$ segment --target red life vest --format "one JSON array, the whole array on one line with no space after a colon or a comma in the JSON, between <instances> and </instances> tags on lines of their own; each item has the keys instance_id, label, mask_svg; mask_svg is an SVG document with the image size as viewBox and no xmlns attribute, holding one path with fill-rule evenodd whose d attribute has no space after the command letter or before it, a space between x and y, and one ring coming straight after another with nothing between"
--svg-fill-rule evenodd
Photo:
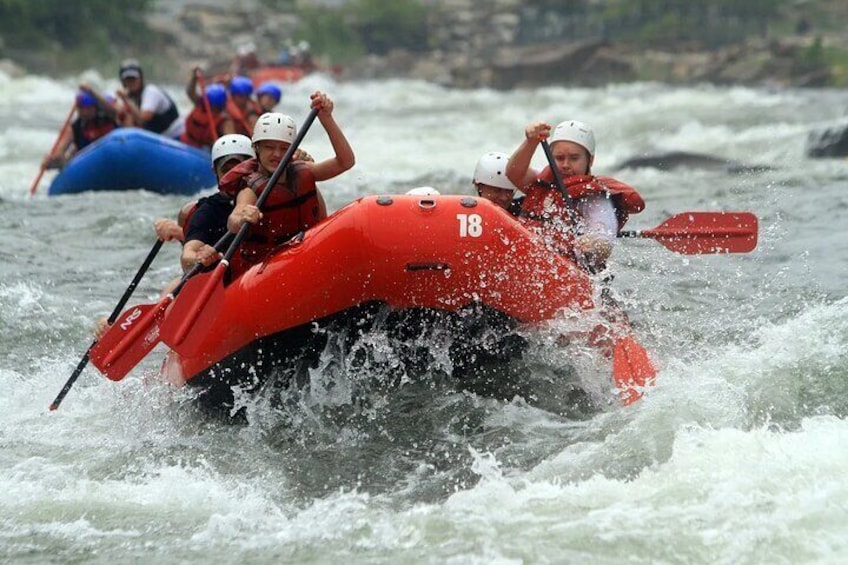
<instances>
[{"instance_id":1,"label":"red life vest","mask_svg":"<svg viewBox=\"0 0 848 565\"><path fill-rule=\"evenodd\" d=\"M72 123L72 128L73 140L77 150L79 150L83 148L112 131L118 127L117 123L110 118L99 112L96 117L90 120L83 121L80 117Z\"/></svg>"},{"instance_id":2,"label":"red life vest","mask_svg":"<svg viewBox=\"0 0 848 565\"><path fill-rule=\"evenodd\" d=\"M185 120L185 131L181 135L180 140L187 144L197 147L211 147L215 140L211 138L211 134L209 122L209 115L202 106L195 106ZM212 115L213 121L213 126L217 135L221 135L222 122L226 119L227 115L222 112Z\"/></svg>"},{"instance_id":3,"label":"red life vest","mask_svg":"<svg viewBox=\"0 0 848 565\"><path fill-rule=\"evenodd\" d=\"M546 167L532 184L522 189L526 193L519 221L532 230L545 236L550 239L549 243L561 254L570 254L574 243L574 229L572 217L580 221L579 211L566 202L556 186L554 177L550 167ZM641 212L645 205L643 199L633 187L611 177L599 177L587 175L564 177L563 184L572 203L578 199L595 194L608 194L615 208L619 232L631 214Z\"/></svg>"},{"instance_id":4,"label":"red life vest","mask_svg":"<svg viewBox=\"0 0 848 565\"><path fill-rule=\"evenodd\" d=\"M272 190L261 209L263 217L259 223L251 227L240 249L242 257L249 263L255 263L263 259L272 250L298 233L311 227L327 216L326 208L318 190L310 167L303 162L295 161L286 170ZM218 188L224 193L234 197L243 189L251 189L259 196L263 191L271 176L261 169L256 159L250 159L241 163L229 171L221 180Z\"/></svg>"}]
</instances>

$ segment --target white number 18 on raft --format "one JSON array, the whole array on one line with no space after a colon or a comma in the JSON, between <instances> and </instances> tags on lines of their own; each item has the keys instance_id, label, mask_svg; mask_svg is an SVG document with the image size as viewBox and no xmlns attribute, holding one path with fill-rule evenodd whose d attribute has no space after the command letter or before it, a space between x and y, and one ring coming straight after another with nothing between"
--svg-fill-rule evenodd
<instances>
[{"instance_id":1,"label":"white number 18 on raft","mask_svg":"<svg viewBox=\"0 0 848 565\"><path fill-rule=\"evenodd\" d=\"M476 238L481 236L483 232L483 221L481 216L477 214L457 214L457 218L459 222L459 237L471 237Z\"/></svg>"}]
</instances>

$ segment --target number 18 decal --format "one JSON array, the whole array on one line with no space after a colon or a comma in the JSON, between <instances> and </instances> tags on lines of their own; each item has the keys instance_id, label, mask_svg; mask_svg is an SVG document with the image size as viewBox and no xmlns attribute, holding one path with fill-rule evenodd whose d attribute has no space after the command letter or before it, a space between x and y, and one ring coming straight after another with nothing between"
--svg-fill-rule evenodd
<instances>
[{"instance_id":1,"label":"number 18 decal","mask_svg":"<svg viewBox=\"0 0 848 565\"><path fill-rule=\"evenodd\" d=\"M483 221L481 216L477 214L457 214L457 218L459 222L459 233L460 237L471 237L476 238L481 236L483 232Z\"/></svg>"}]
</instances>

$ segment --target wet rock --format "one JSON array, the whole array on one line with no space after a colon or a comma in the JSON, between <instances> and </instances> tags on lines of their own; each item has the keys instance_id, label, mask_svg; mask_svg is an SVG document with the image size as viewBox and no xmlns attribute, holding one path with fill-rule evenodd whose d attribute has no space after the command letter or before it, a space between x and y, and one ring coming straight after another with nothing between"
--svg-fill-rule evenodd
<instances>
[{"instance_id":1,"label":"wet rock","mask_svg":"<svg viewBox=\"0 0 848 565\"><path fill-rule=\"evenodd\" d=\"M10 77L15 78L21 78L27 74L26 69L19 65L9 59L0 59L0 72L4 73Z\"/></svg>"},{"instance_id":2,"label":"wet rock","mask_svg":"<svg viewBox=\"0 0 848 565\"><path fill-rule=\"evenodd\" d=\"M771 169L770 167L757 165L749 165L726 159L703 154L676 151L661 154L633 157L619 164L616 168L617 170L643 168L653 168L666 171L684 168L692 169L722 171L733 173L741 173L760 172Z\"/></svg>"},{"instance_id":3,"label":"wet rock","mask_svg":"<svg viewBox=\"0 0 848 565\"><path fill-rule=\"evenodd\" d=\"M808 156L816 158L841 157L848 156L848 123L821 131L817 131L813 132L809 135L807 152Z\"/></svg>"}]
</instances>

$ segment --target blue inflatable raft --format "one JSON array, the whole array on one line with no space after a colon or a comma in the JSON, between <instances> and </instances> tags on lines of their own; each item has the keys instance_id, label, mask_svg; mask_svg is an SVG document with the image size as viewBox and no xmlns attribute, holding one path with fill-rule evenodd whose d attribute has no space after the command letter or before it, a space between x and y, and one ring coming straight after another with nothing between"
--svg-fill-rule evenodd
<instances>
[{"instance_id":1,"label":"blue inflatable raft","mask_svg":"<svg viewBox=\"0 0 848 565\"><path fill-rule=\"evenodd\" d=\"M88 191L143 189L159 193L190 195L216 185L209 152L195 148L174 140L137 128L119 128L86 147L75 156L54 179L49 188L49 195L67 194Z\"/></svg>"}]
</instances>

